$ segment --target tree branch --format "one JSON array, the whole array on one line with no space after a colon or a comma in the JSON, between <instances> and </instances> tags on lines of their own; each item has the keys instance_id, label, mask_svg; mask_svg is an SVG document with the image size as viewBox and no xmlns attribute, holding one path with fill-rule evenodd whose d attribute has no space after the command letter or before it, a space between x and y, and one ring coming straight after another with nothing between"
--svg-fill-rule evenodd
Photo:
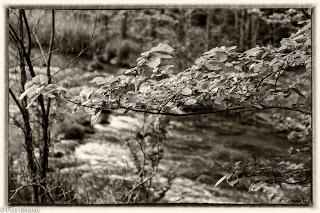
<instances>
[{"instance_id":1,"label":"tree branch","mask_svg":"<svg viewBox=\"0 0 320 213\"><path fill-rule=\"evenodd\" d=\"M30 57L32 45L31 42L31 34L28 22L26 17L25 10L22 9L22 18L23 16L25 26L27 31L28 43L28 48L27 55Z\"/></svg>"},{"instance_id":2,"label":"tree branch","mask_svg":"<svg viewBox=\"0 0 320 213\"><path fill-rule=\"evenodd\" d=\"M9 88L9 92L14 101L18 107L22 115L24 114L24 111L20 103L11 89L12 88Z\"/></svg>"},{"instance_id":3,"label":"tree branch","mask_svg":"<svg viewBox=\"0 0 320 213\"><path fill-rule=\"evenodd\" d=\"M46 64L47 66L47 60L45 56L47 54L45 54L40 41L38 38L38 37L35 31L36 28L39 23L40 19L40 14L39 12L39 16L32 30L34 36L39 47L42 54L40 57L37 58L42 58L46 59L44 61ZM32 59L33 62L35 59Z\"/></svg>"},{"instance_id":4,"label":"tree branch","mask_svg":"<svg viewBox=\"0 0 320 213\"><path fill-rule=\"evenodd\" d=\"M47 72L48 84L51 84L51 74L50 70L51 64L52 51L53 47L53 43L55 35L55 12L56 11L52 10L52 21L51 36L50 41L48 55L49 53L48 58L46 63L47 65ZM47 106L46 119L49 121L50 112L51 100L48 96Z\"/></svg>"}]
</instances>

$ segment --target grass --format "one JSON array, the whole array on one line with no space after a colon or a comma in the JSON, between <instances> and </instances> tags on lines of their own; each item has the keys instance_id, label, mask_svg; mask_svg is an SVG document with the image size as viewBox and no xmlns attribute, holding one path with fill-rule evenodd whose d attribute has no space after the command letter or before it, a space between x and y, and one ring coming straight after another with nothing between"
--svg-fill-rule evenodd
<instances>
[{"instance_id":1,"label":"grass","mask_svg":"<svg viewBox=\"0 0 320 213\"><path fill-rule=\"evenodd\" d=\"M105 38L106 34L102 32L104 27L102 24L97 23L95 28L95 12L86 12L74 10L56 10L55 15L55 26L56 38L54 48L58 48L60 45L60 53L76 54L80 52L82 48L83 48L89 45L91 38L94 32L95 37L95 41L91 43L87 54L92 54L95 50L100 49L107 43ZM40 42L43 47L48 47L50 42L51 30L51 12L46 10L29 10L27 14L30 27L36 34ZM38 47L36 39L34 35L32 35L32 43L33 47Z\"/></svg>"}]
</instances>

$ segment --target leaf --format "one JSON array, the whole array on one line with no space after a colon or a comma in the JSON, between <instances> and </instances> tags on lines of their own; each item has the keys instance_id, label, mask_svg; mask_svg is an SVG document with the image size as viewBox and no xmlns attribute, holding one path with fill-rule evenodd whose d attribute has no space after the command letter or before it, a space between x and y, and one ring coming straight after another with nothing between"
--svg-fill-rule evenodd
<instances>
[{"instance_id":1,"label":"leaf","mask_svg":"<svg viewBox=\"0 0 320 213\"><path fill-rule=\"evenodd\" d=\"M95 77L94 79L89 82L94 83L98 84L96 85L101 85L105 83L106 83L106 79L103 77Z\"/></svg>"},{"instance_id":2,"label":"leaf","mask_svg":"<svg viewBox=\"0 0 320 213\"><path fill-rule=\"evenodd\" d=\"M257 64L254 63L249 66L249 70L253 69Z\"/></svg>"},{"instance_id":3,"label":"leaf","mask_svg":"<svg viewBox=\"0 0 320 213\"><path fill-rule=\"evenodd\" d=\"M55 98L56 96L55 95L51 93L47 93L47 96L50 98Z\"/></svg>"},{"instance_id":4,"label":"leaf","mask_svg":"<svg viewBox=\"0 0 320 213\"><path fill-rule=\"evenodd\" d=\"M198 102L197 101L196 99L188 99L185 103L185 105L193 105Z\"/></svg>"},{"instance_id":5,"label":"leaf","mask_svg":"<svg viewBox=\"0 0 320 213\"><path fill-rule=\"evenodd\" d=\"M161 43L159 43L158 46L151 48L150 52L162 52L171 53L174 49L167 44Z\"/></svg>"},{"instance_id":6,"label":"leaf","mask_svg":"<svg viewBox=\"0 0 320 213\"><path fill-rule=\"evenodd\" d=\"M32 86L34 82L32 81L33 80L26 82L24 86L25 89L27 89L31 86Z\"/></svg>"},{"instance_id":7,"label":"leaf","mask_svg":"<svg viewBox=\"0 0 320 213\"><path fill-rule=\"evenodd\" d=\"M214 72L211 72L207 74L208 78L214 78L220 75L218 75L218 74Z\"/></svg>"},{"instance_id":8,"label":"leaf","mask_svg":"<svg viewBox=\"0 0 320 213\"><path fill-rule=\"evenodd\" d=\"M228 177L226 181L231 187L232 187L237 183L239 179L238 178L237 176L235 180L229 181Z\"/></svg>"},{"instance_id":9,"label":"leaf","mask_svg":"<svg viewBox=\"0 0 320 213\"><path fill-rule=\"evenodd\" d=\"M39 77L40 83L43 84L49 83L48 82L48 77L46 75L42 74L40 74Z\"/></svg>"},{"instance_id":10,"label":"leaf","mask_svg":"<svg viewBox=\"0 0 320 213\"><path fill-rule=\"evenodd\" d=\"M259 181L259 182L251 184L248 190L249 192L253 191L257 191L263 187L265 184L266 186L266 183L261 181Z\"/></svg>"},{"instance_id":11,"label":"leaf","mask_svg":"<svg viewBox=\"0 0 320 213\"><path fill-rule=\"evenodd\" d=\"M219 104L217 105L222 105L223 103L224 97L221 96L221 90L218 90L216 97L216 100L215 98L214 103Z\"/></svg>"},{"instance_id":12,"label":"leaf","mask_svg":"<svg viewBox=\"0 0 320 213\"><path fill-rule=\"evenodd\" d=\"M26 108L27 109L36 101L40 94L37 94L30 99L28 104Z\"/></svg>"},{"instance_id":13,"label":"leaf","mask_svg":"<svg viewBox=\"0 0 320 213\"><path fill-rule=\"evenodd\" d=\"M216 60L216 61L221 63L226 61L228 58L227 54L223 52L216 52L215 57L214 55L214 60Z\"/></svg>"},{"instance_id":14,"label":"leaf","mask_svg":"<svg viewBox=\"0 0 320 213\"><path fill-rule=\"evenodd\" d=\"M102 110L99 110L98 112L91 116L91 125L95 124L97 121L100 115Z\"/></svg>"},{"instance_id":15,"label":"leaf","mask_svg":"<svg viewBox=\"0 0 320 213\"><path fill-rule=\"evenodd\" d=\"M36 76L32 78L32 82L36 83L34 84L39 84L40 82L40 77L41 76L37 75Z\"/></svg>"},{"instance_id":16,"label":"leaf","mask_svg":"<svg viewBox=\"0 0 320 213\"><path fill-rule=\"evenodd\" d=\"M141 66L144 65L145 62L147 62L147 58L146 57L148 56L143 56L145 57L139 57L137 60L137 66ZM141 55L144 54L143 52Z\"/></svg>"},{"instance_id":17,"label":"leaf","mask_svg":"<svg viewBox=\"0 0 320 213\"><path fill-rule=\"evenodd\" d=\"M260 48L259 47L255 47L255 48L250 49L245 52L246 54L250 56L257 57L261 52Z\"/></svg>"},{"instance_id":18,"label":"leaf","mask_svg":"<svg viewBox=\"0 0 320 213\"><path fill-rule=\"evenodd\" d=\"M180 93L187 96L192 94L192 90L188 87L185 87Z\"/></svg>"},{"instance_id":19,"label":"leaf","mask_svg":"<svg viewBox=\"0 0 320 213\"><path fill-rule=\"evenodd\" d=\"M139 90L140 92L145 93L149 91L150 91L151 87L150 84L146 83L144 83L140 85Z\"/></svg>"},{"instance_id":20,"label":"leaf","mask_svg":"<svg viewBox=\"0 0 320 213\"><path fill-rule=\"evenodd\" d=\"M233 65L232 63L228 62L227 63L226 61L225 66L230 67L234 66Z\"/></svg>"},{"instance_id":21,"label":"leaf","mask_svg":"<svg viewBox=\"0 0 320 213\"><path fill-rule=\"evenodd\" d=\"M163 66L163 68L164 70L168 70L174 67L174 65L167 65Z\"/></svg>"},{"instance_id":22,"label":"leaf","mask_svg":"<svg viewBox=\"0 0 320 213\"><path fill-rule=\"evenodd\" d=\"M153 69L156 68L160 65L161 61L161 59L159 57L153 56L148 60L147 59L146 65Z\"/></svg>"},{"instance_id":23,"label":"leaf","mask_svg":"<svg viewBox=\"0 0 320 213\"><path fill-rule=\"evenodd\" d=\"M152 54L156 57L168 59L173 58L171 55L164 53L155 52Z\"/></svg>"},{"instance_id":24,"label":"leaf","mask_svg":"<svg viewBox=\"0 0 320 213\"><path fill-rule=\"evenodd\" d=\"M270 101L273 101L275 97L273 96L275 95L269 95L265 98L263 99L268 102Z\"/></svg>"},{"instance_id":25,"label":"leaf","mask_svg":"<svg viewBox=\"0 0 320 213\"><path fill-rule=\"evenodd\" d=\"M298 46L297 45L297 42L295 40L288 38L284 38L280 41L281 45L285 46L294 47Z\"/></svg>"},{"instance_id":26,"label":"leaf","mask_svg":"<svg viewBox=\"0 0 320 213\"><path fill-rule=\"evenodd\" d=\"M234 69L241 71L242 71L242 68L241 67L237 65L238 66L234 66Z\"/></svg>"},{"instance_id":27,"label":"leaf","mask_svg":"<svg viewBox=\"0 0 320 213\"><path fill-rule=\"evenodd\" d=\"M227 48L226 47L227 51L229 51L233 50L237 48L237 46L232 46Z\"/></svg>"},{"instance_id":28,"label":"leaf","mask_svg":"<svg viewBox=\"0 0 320 213\"><path fill-rule=\"evenodd\" d=\"M231 175L227 174L225 175L217 181L214 187L216 187L222 183L228 176L229 176Z\"/></svg>"},{"instance_id":29,"label":"leaf","mask_svg":"<svg viewBox=\"0 0 320 213\"><path fill-rule=\"evenodd\" d=\"M137 73L136 69L129 69L125 71L124 74L125 75L136 75Z\"/></svg>"},{"instance_id":30,"label":"leaf","mask_svg":"<svg viewBox=\"0 0 320 213\"><path fill-rule=\"evenodd\" d=\"M80 93L80 96L85 97L87 99L89 99L90 95L92 94L93 90L89 88L83 88Z\"/></svg>"},{"instance_id":31,"label":"leaf","mask_svg":"<svg viewBox=\"0 0 320 213\"><path fill-rule=\"evenodd\" d=\"M19 100L21 100L26 96L30 97L35 93L36 89L36 88L37 87L34 86L30 87L27 89L20 95Z\"/></svg>"},{"instance_id":32,"label":"leaf","mask_svg":"<svg viewBox=\"0 0 320 213\"><path fill-rule=\"evenodd\" d=\"M205 66L206 68L212 71L216 71L221 70L223 69L219 66L219 64L206 63Z\"/></svg>"},{"instance_id":33,"label":"leaf","mask_svg":"<svg viewBox=\"0 0 320 213\"><path fill-rule=\"evenodd\" d=\"M104 80L107 81L105 83L110 85L111 87L113 83L118 82L119 82L121 77L122 78L124 79L129 77L125 75L121 75L117 77L111 76L110 76Z\"/></svg>"},{"instance_id":34,"label":"leaf","mask_svg":"<svg viewBox=\"0 0 320 213\"><path fill-rule=\"evenodd\" d=\"M263 107L261 105L257 104L253 105L253 106L259 109L263 109Z\"/></svg>"}]
</instances>

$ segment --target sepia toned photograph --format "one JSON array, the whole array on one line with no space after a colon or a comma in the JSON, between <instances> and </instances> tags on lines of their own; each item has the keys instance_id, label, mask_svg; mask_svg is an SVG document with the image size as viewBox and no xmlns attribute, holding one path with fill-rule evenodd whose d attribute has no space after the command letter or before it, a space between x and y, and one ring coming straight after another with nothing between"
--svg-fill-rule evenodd
<instances>
[{"instance_id":1,"label":"sepia toned photograph","mask_svg":"<svg viewBox=\"0 0 320 213\"><path fill-rule=\"evenodd\" d=\"M309 207L313 205L313 167L312 84L313 80L312 63L313 7L290 5L283 7L220 5L178 6L146 6L73 7L17 6L7 7L6 31L7 135L7 202L9 206L35 205L40 206L177 206L294 206Z\"/></svg>"}]
</instances>

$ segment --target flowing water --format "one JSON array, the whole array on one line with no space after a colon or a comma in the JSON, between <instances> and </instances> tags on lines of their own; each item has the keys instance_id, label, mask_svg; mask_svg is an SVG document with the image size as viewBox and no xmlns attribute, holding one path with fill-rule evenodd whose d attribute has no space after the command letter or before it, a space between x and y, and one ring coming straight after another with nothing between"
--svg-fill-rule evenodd
<instances>
[{"instance_id":1,"label":"flowing water","mask_svg":"<svg viewBox=\"0 0 320 213\"><path fill-rule=\"evenodd\" d=\"M252 203L259 202L267 196L260 193L250 193L246 190L238 190L225 184L220 187L214 187L215 183L226 173L218 168L212 167L214 162L229 162L246 161L250 159L260 159L273 157L287 151L290 146L288 141L278 137L267 128L238 124L232 119L217 119L214 117L205 119L172 119L168 124L166 138L163 145L164 149L164 155L160 162L158 174L154 177L154 182L160 185L166 182L165 175L169 172L174 172L176 176L170 188L160 202L171 203L228 203ZM87 178L94 174L100 177L107 176L113 178L124 178L132 180L134 173L134 165L128 147L124 141L128 141L135 131L142 127L142 115L110 115L109 124L94 124L95 134L88 135L81 143L74 147L74 151L60 159L65 161L60 171L65 174L74 171L81 171L82 178Z\"/></svg>"}]
</instances>

